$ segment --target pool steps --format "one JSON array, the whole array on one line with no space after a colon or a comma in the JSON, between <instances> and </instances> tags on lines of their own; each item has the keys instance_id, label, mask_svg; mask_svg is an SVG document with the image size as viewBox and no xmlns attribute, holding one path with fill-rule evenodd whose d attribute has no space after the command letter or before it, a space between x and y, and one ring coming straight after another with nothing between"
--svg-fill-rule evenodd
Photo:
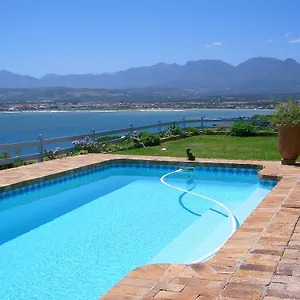
<instances>
[{"instance_id":1,"label":"pool steps","mask_svg":"<svg viewBox=\"0 0 300 300\"><path fill-rule=\"evenodd\" d=\"M172 263L184 263L189 264L197 261L197 258L205 256L207 252L212 253L214 249L218 248L218 245L223 244L227 241L227 238L230 233L230 219L225 218L221 215L218 215L209 209L187 228L164 248L154 257L148 263L165 263L166 261ZM244 222L248 215L247 211L253 211L260 202L261 197L265 197L268 192L260 188L257 188L237 208L231 210L235 216L237 216L238 225ZM193 252L188 254L187 245L189 249L196 249ZM211 254L207 259L211 258L215 254ZM178 261L177 257L181 257L181 261ZM203 239L206 235L207 237Z\"/></svg>"},{"instance_id":2,"label":"pool steps","mask_svg":"<svg viewBox=\"0 0 300 300\"><path fill-rule=\"evenodd\" d=\"M224 243L220 245L212 251L203 256L198 258L195 262L203 262L205 261L216 253L232 235L236 230L238 227L238 223L235 216L233 214L230 209L223 204L213 199L189 190L184 189L168 183L165 180L165 178L173 174L181 172L184 172L184 169L178 169L178 170L170 172L164 175L160 178L160 181L165 185L170 187L195 196L202 198L211 202L223 208L226 212L231 221L231 231L229 235L226 239Z\"/></svg>"}]
</instances>

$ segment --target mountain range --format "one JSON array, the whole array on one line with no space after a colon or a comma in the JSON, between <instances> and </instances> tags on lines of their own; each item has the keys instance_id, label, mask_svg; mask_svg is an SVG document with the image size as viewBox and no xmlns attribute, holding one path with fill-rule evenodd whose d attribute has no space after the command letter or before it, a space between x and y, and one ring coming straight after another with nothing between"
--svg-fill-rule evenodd
<instances>
[{"instance_id":1,"label":"mountain range","mask_svg":"<svg viewBox=\"0 0 300 300\"><path fill-rule=\"evenodd\" d=\"M207 60L189 61L184 65L159 63L151 66L132 68L114 73L71 75L64 75L48 74L40 78L17 74L4 70L0 71L0 88L27 88L50 87L60 87L102 89L156 88L171 88L207 90L217 90L224 89L228 90L252 91L257 90L261 91L300 92L300 65L296 60L289 58L285 60L265 57L255 57L248 60L236 66L227 63L220 60Z\"/></svg>"}]
</instances>

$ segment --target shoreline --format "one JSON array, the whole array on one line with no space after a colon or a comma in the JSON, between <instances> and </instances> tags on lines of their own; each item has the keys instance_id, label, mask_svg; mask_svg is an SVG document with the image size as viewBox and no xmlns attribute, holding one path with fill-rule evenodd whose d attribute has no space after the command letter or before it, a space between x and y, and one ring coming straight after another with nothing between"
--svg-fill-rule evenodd
<instances>
[{"instance_id":1,"label":"shoreline","mask_svg":"<svg viewBox=\"0 0 300 300\"><path fill-rule=\"evenodd\" d=\"M0 111L0 114L8 114L29 113L79 113L83 112L92 113L106 113L127 112L174 112L195 111L248 111L274 111L274 109L248 108L213 108L191 109L167 109L161 108L163 109L134 109L106 110L41 110L7 111Z\"/></svg>"}]
</instances>

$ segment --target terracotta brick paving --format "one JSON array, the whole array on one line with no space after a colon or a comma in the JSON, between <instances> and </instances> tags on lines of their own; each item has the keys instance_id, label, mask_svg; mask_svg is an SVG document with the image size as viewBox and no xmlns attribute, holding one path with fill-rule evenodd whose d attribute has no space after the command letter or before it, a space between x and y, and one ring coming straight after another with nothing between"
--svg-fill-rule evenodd
<instances>
[{"instance_id":1,"label":"terracotta brick paving","mask_svg":"<svg viewBox=\"0 0 300 300\"><path fill-rule=\"evenodd\" d=\"M260 204L214 257L207 262L187 265L181 264L157 264L142 266L129 273L106 294L100 300L177 299L187 300L212 299L228 300L233 299L264 299L268 300L285 299L300 299L300 220L300 166L282 166L276 162L212 160L198 159L195 163L211 163L221 165L252 165L265 167L258 173L261 178L281 178L280 182ZM72 157L6 170L0 171L0 190L6 190L78 169L98 164L105 161L119 159L137 159L137 157L96 154ZM139 157L139 161L150 160L154 161L185 162L183 158L155 157Z\"/></svg>"}]
</instances>

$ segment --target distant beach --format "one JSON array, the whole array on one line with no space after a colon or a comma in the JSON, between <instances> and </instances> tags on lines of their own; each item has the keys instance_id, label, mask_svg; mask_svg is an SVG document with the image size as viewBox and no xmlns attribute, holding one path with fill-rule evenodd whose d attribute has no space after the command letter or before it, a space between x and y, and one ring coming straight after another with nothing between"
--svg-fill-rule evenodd
<instances>
[{"instance_id":1,"label":"distant beach","mask_svg":"<svg viewBox=\"0 0 300 300\"><path fill-rule=\"evenodd\" d=\"M267 112L271 112L274 110L268 109L225 109L227 108L221 109L214 108L200 109L199 110L193 109L173 109L163 108L161 109L131 109L109 110L40 110L10 111L0 111L0 115L2 113L8 114L21 113L80 113L84 112L91 113L107 113L128 112L178 112L199 111L219 111L217 112L226 111L251 111L251 112L255 111L258 113L262 111Z\"/></svg>"}]
</instances>

